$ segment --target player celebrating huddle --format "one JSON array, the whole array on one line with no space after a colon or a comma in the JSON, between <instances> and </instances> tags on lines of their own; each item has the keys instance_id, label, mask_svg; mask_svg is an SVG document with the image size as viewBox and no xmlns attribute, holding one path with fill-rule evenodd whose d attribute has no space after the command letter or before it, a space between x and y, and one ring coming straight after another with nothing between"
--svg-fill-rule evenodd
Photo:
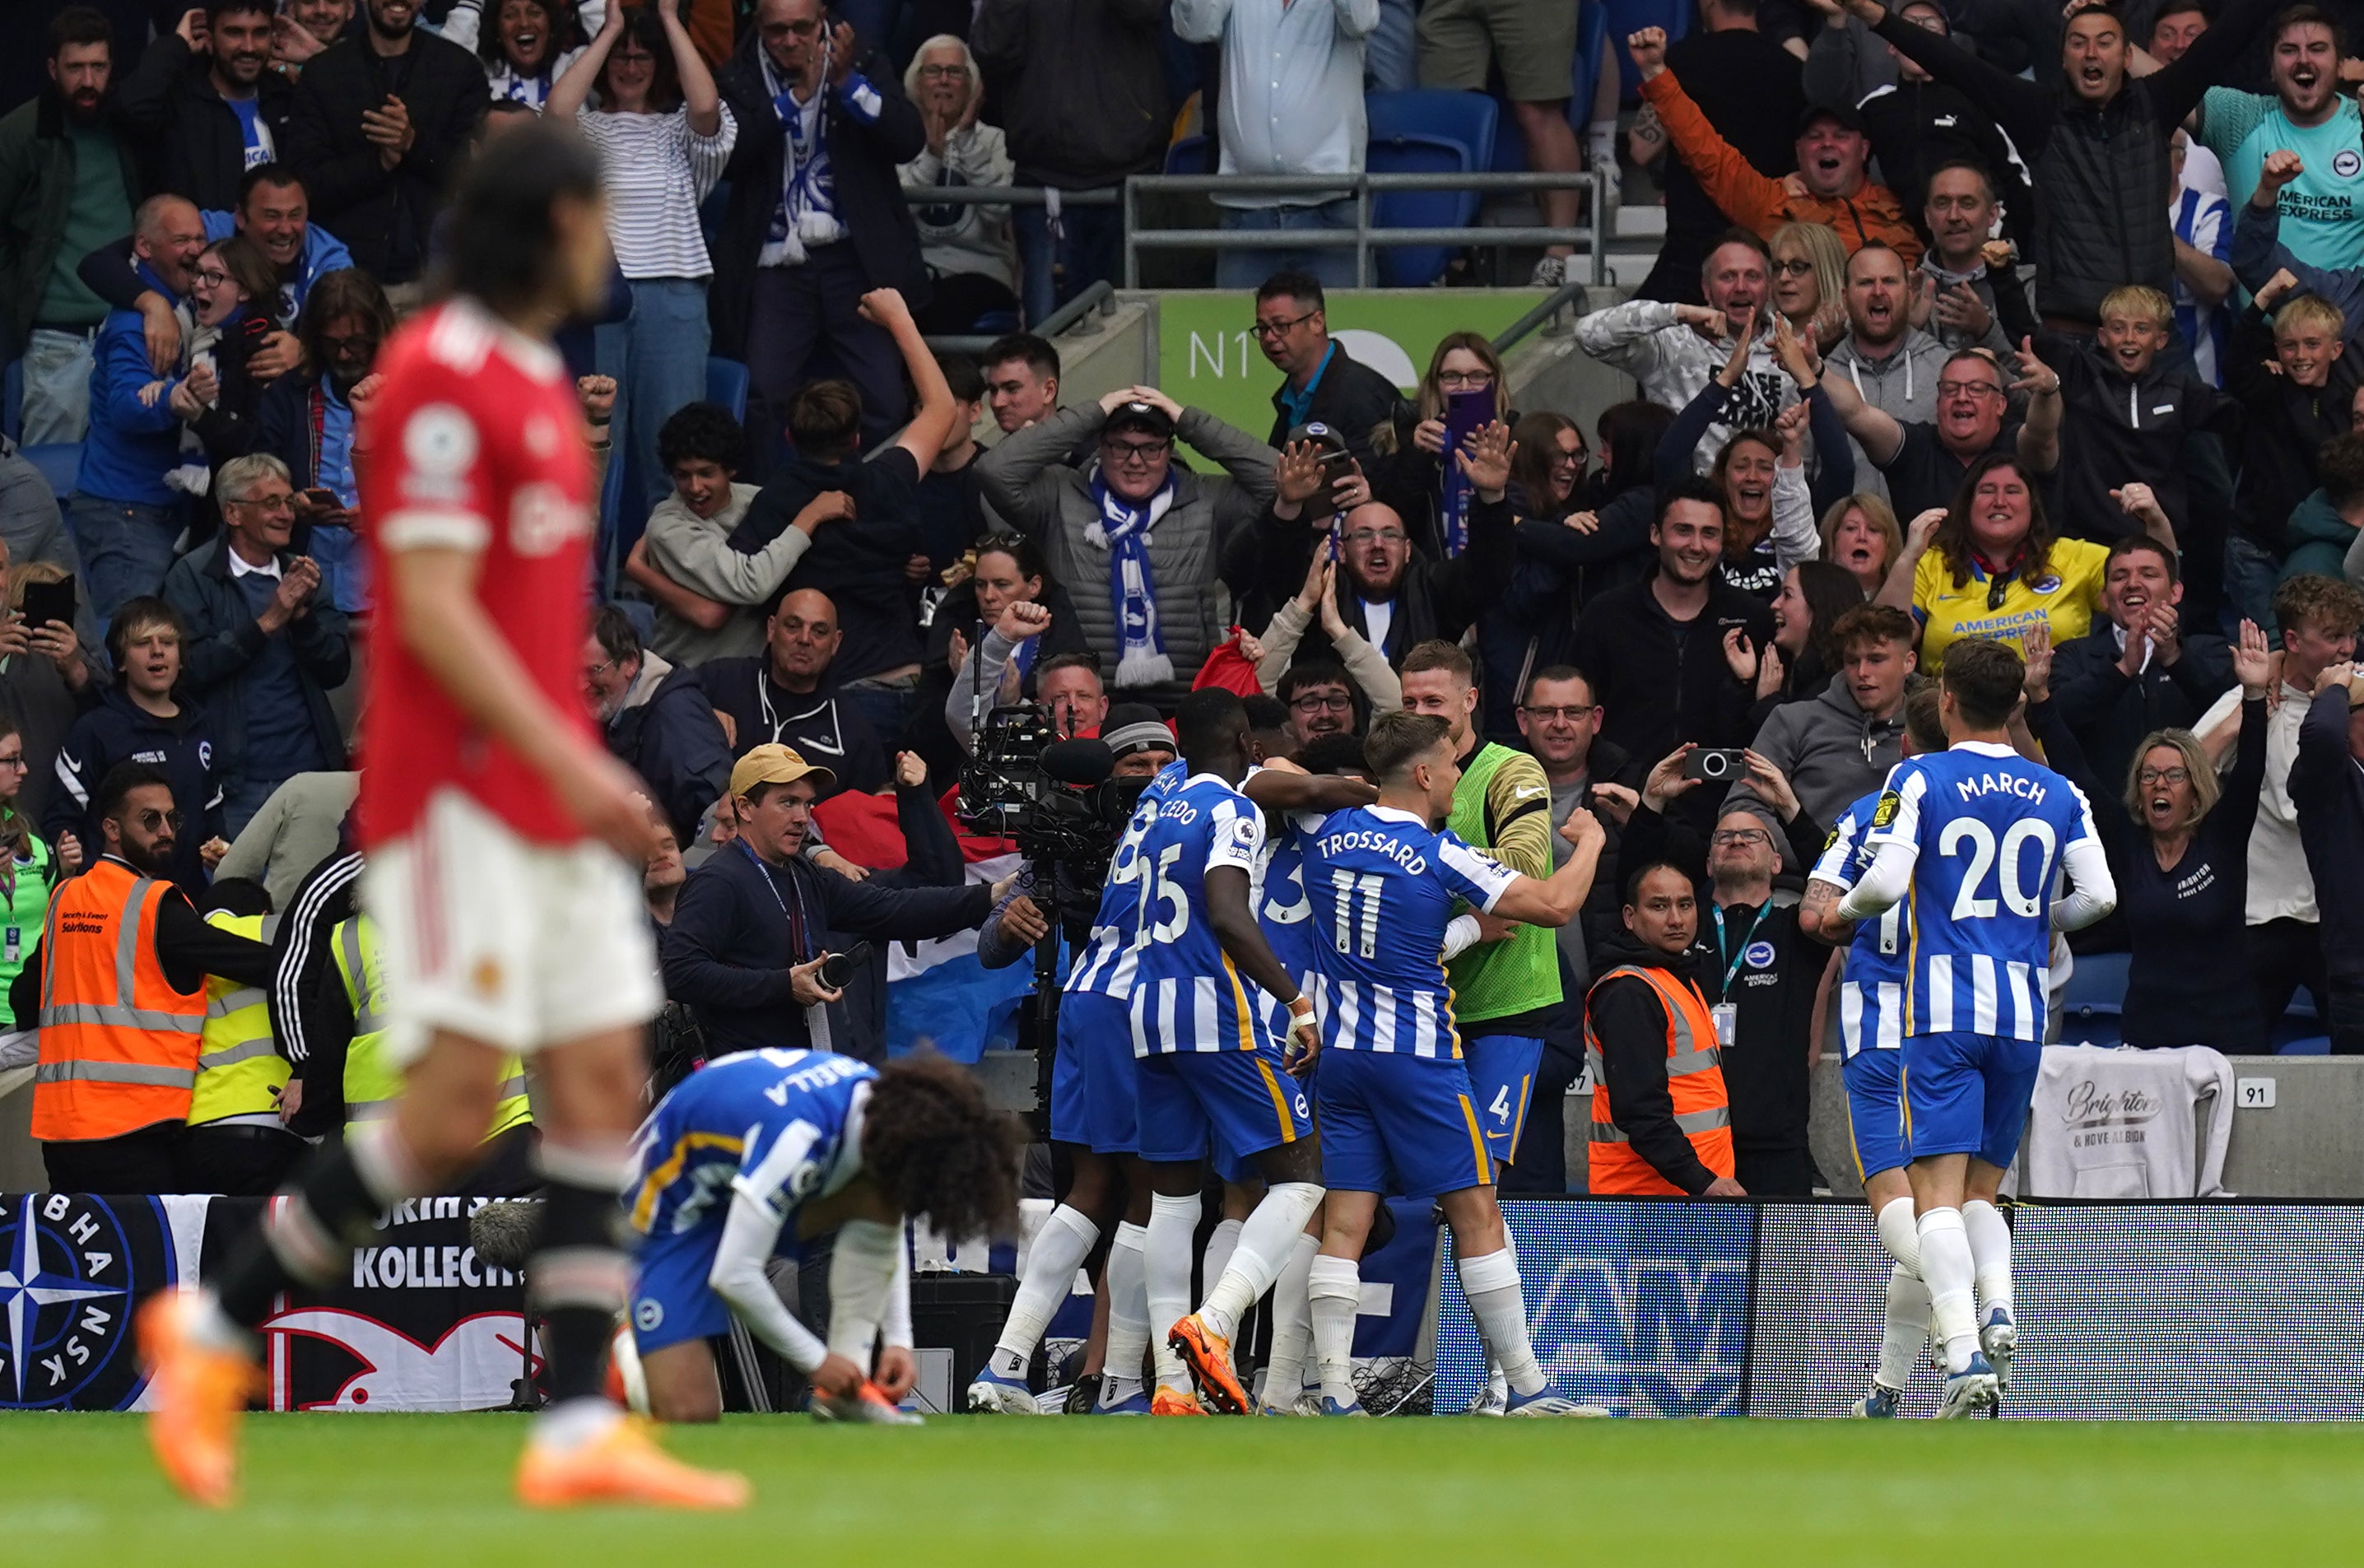
<instances>
[{"instance_id":1,"label":"player celebrating huddle","mask_svg":"<svg viewBox=\"0 0 2364 1568\"><path fill-rule=\"evenodd\" d=\"M1604 834L1589 811L1574 811L1561 831L1576 851L1547 881L1512 873L1437 826L1451 813L1459 775L1445 719L1399 711L1374 724L1365 752L1379 790L1378 805L1333 813L1304 844L1304 877L1316 940L1317 1002L1328 1051L1315 1081L1329 1203L1310 1287L1324 1414L1361 1415L1351 1377L1353 1332L1360 1297L1359 1258L1382 1192L1437 1197L1455 1237L1462 1284L1490 1360L1509 1381L1508 1416L1606 1414L1554 1395L1532 1349L1518 1273L1494 1192L1494 1165L1475 1106L1440 954L1456 898L1500 918L1557 928L1575 917L1589 892Z\"/></svg>"},{"instance_id":2,"label":"player celebrating huddle","mask_svg":"<svg viewBox=\"0 0 2364 1568\"><path fill-rule=\"evenodd\" d=\"M1871 817L1872 862L1835 910L1841 919L1871 920L1909 898L1902 935L1910 968L1901 980L1903 1134L1917 1218L1920 1271L1930 1296L1933 1335L1942 1342L1948 1369L1941 1417L1957 1418L1994 1405L2016 1349L2009 1229L1993 1202L2022 1137L2046 1030L2045 990L2051 929L2078 930L2114 906L2115 889L2086 798L2068 780L2016 754L2006 729L2022 691L2025 665L2010 645L1976 639L1949 649L1942 679L1941 717L1952 749L1897 764ZM2055 871L2064 866L2074 886L2067 897L2052 899Z\"/></svg>"},{"instance_id":3,"label":"player celebrating huddle","mask_svg":"<svg viewBox=\"0 0 2364 1568\"><path fill-rule=\"evenodd\" d=\"M817 1413L841 1419L895 1424L917 1421L894 1407L914 1381L904 1219L920 1214L942 1235L971 1236L1007 1230L1014 1221L1017 1190L1015 1125L988 1108L975 1079L931 1053L903 1058L878 1070L829 1051L765 1049L712 1061L669 1093L641 1129L629 1215L642 1241L630 1318L653 1416L667 1421L719 1420L721 1397L708 1337L728 1331L733 1313L812 1383ZM789 1313L764 1270L784 1239L810 1240L834 1230L826 1344ZM885 1340L872 1382L874 1340Z\"/></svg>"},{"instance_id":4,"label":"player celebrating huddle","mask_svg":"<svg viewBox=\"0 0 2364 1568\"><path fill-rule=\"evenodd\" d=\"M652 841L645 803L590 727L577 696L593 498L584 421L551 333L603 299L611 268L597 157L572 130L544 120L490 141L459 182L441 238L452 297L413 319L387 344L356 439L373 570L385 603L364 715L362 817L371 861L364 891L381 929L390 998L386 1049L408 1074L397 1109L309 1163L209 1292L163 1292L142 1309L139 1340L152 1375L151 1444L173 1484L197 1502L225 1504L235 1487L235 1426L255 1380L253 1329L294 1283L326 1284L387 1207L440 1189L476 1158L508 1053L536 1056L541 1077L539 1168L548 1182L529 1297L543 1319L552 1405L536 1422L516 1480L520 1499L539 1507L611 1499L705 1508L743 1507L750 1491L742 1477L700 1472L667 1458L602 1395L608 1347L631 1277L618 1223L645 1073L644 1029L662 1001L638 875Z\"/></svg>"}]
</instances>

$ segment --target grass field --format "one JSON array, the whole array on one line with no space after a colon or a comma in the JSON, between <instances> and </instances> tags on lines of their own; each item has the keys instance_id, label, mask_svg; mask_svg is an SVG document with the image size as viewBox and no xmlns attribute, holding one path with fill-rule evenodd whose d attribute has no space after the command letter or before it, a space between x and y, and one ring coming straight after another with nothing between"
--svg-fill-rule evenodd
<instances>
[{"instance_id":1,"label":"grass field","mask_svg":"<svg viewBox=\"0 0 2364 1568\"><path fill-rule=\"evenodd\" d=\"M281 1416L251 1419L246 1501L226 1516L184 1507L150 1468L137 1418L118 1416L0 1414L0 1563L253 1565L702 1564L727 1551L735 1562L1090 1564L1311 1562L1315 1568L1490 1560L1576 1562L1656 1548L1643 1561L1727 1568L1929 1562L2104 1564L2337 1562L2364 1551L2364 1430L2349 1427L1996 1424L1516 1422L1416 1418L1364 1422L943 1418L917 1432L817 1428L801 1417L741 1418L667 1440L685 1456L743 1468L759 1490L753 1510L722 1518L602 1510L538 1517L511 1505L507 1482L523 1422L504 1416Z\"/></svg>"}]
</instances>

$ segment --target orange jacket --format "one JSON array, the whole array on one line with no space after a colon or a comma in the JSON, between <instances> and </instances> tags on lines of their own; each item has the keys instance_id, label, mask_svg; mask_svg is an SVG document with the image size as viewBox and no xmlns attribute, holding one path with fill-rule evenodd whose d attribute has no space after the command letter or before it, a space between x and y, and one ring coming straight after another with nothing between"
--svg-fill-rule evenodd
<instances>
[{"instance_id":1,"label":"orange jacket","mask_svg":"<svg viewBox=\"0 0 2364 1568\"><path fill-rule=\"evenodd\" d=\"M102 859L86 873L61 884L50 900L42 944L43 980L31 1133L46 1142L114 1138L162 1122L184 1122L191 1105L207 1000L204 988L184 995L171 985L155 951L156 912L173 884L140 875L118 860Z\"/></svg>"},{"instance_id":2,"label":"orange jacket","mask_svg":"<svg viewBox=\"0 0 2364 1568\"><path fill-rule=\"evenodd\" d=\"M1642 83L1642 95L1655 109L1677 154L1681 157L1711 200L1734 222L1768 239L1782 224L1794 221L1824 223L1834 228L1849 256L1868 240L1879 240L1901 253L1908 269L1917 264L1924 247L1896 195L1882 185L1867 183L1853 198L1790 197L1782 181L1763 175L1716 132L1669 70Z\"/></svg>"},{"instance_id":3,"label":"orange jacket","mask_svg":"<svg viewBox=\"0 0 2364 1568\"><path fill-rule=\"evenodd\" d=\"M1640 979L1656 994L1666 1014L1668 1086L1677 1123L1702 1163L1713 1175L1731 1178L1735 1167L1727 1092L1722 1071L1713 1018L1697 986L1658 969L1630 965L1617 968L1595 982L1596 986L1623 976ZM1589 1192L1595 1195L1687 1195L1638 1153L1613 1119L1601 1049L1589 1017L1586 1030L1587 1059L1594 1080L1589 1142Z\"/></svg>"}]
</instances>

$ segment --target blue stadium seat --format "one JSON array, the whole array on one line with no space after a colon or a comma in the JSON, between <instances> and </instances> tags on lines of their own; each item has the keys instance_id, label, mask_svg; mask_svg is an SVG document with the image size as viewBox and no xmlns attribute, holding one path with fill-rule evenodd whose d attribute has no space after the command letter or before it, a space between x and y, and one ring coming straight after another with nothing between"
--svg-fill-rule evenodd
<instances>
[{"instance_id":1,"label":"blue stadium seat","mask_svg":"<svg viewBox=\"0 0 2364 1568\"><path fill-rule=\"evenodd\" d=\"M1591 118L1592 101L1604 50L1611 47L1622 48L1622 39L1613 47L1608 39L1607 9L1598 4L1580 7L1578 22L1578 47L1572 75L1569 120L1581 138Z\"/></svg>"},{"instance_id":2,"label":"blue stadium seat","mask_svg":"<svg viewBox=\"0 0 2364 1568\"><path fill-rule=\"evenodd\" d=\"M734 418L743 422L748 404L750 375L747 366L742 362L717 356L709 356L707 364L707 399L728 409Z\"/></svg>"},{"instance_id":3,"label":"blue stadium seat","mask_svg":"<svg viewBox=\"0 0 2364 1568\"><path fill-rule=\"evenodd\" d=\"M1610 0L1600 8L1608 48L1613 50L1619 65L1622 103L1639 102L1639 77L1623 42L1631 34L1651 25L1664 28L1669 42L1685 37L1690 24L1693 7L1689 0Z\"/></svg>"},{"instance_id":4,"label":"blue stadium seat","mask_svg":"<svg viewBox=\"0 0 2364 1568\"><path fill-rule=\"evenodd\" d=\"M11 360L6 365L4 373L0 373L0 432L12 441L22 439L22 383L23 375L21 361Z\"/></svg>"},{"instance_id":5,"label":"blue stadium seat","mask_svg":"<svg viewBox=\"0 0 2364 1568\"><path fill-rule=\"evenodd\" d=\"M2124 1043L2121 1018L2113 1012L2084 1012L2071 1008L2064 1014L2058 1041L2065 1045L2089 1045L2103 1048L2116 1048Z\"/></svg>"},{"instance_id":6,"label":"blue stadium seat","mask_svg":"<svg viewBox=\"0 0 2364 1568\"><path fill-rule=\"evenodd\" d=\"M1166 151L1163 172L1171 175L1202 175L1215 172L1214 147L1210 136L1199 134L1183 138L1172 143Z\"/></svg>"},{"instance_id":7,"label":"blue stadium seat","mask_svg":"<svg viewBox=\"0 0 2364 1568\"><path fill-rule=\"evenodd\" d=\"M21 448L21 454L38 468L61 505L75 485L84 450L83 443L52 443Z\"/></svg>"},{"instance_id":8,"label":"blue stadium seat","mask_svg":"<svg viewBox=\"0 0 2364 1568\"><path fill-rule=\"evenodd\" d=\"M1473 228L1478 215L1478 198L1474 191L1385 192L1373 199L1375 227ZM1457 141L1431 136L1399 135L1382 139L1375 136L1366 149L1366 168L1372 172L1462 172L1471 169L1466 147ZM1436 282L1455 252L1447 246L1383 248L1377 255L1377 283L1388 287L1422 287Z\"/></svg>"},{"instance_id":9,"label":"blue stadium seat","mask_svg":"<svg viewBox=\"0 0 2364 1568\"><path fill-rule=\"evenodd\" d=\"M623 538L624 520L621 516L625 494L625 471L628 465L622 461L621 454L611 450L599 501L598 521L600 587L605 597L613 598L622 581L622 562L631 544ZM632 521L631 533L636 539L645 523L645 517Z\"/></svg>"},{"instance_id":10,"label":"blue stadium seat","mask_svg":"<svg viewBox=\"0 0 2364 1568\"><path fill-rule=\"evenodd\" d=\"M2316 1035L2287 1041L2278 1046L2274 1053L2278 1055L2327 1055L2330 1051L2330 1040L2328 1035Z\"/></svg>"},{"instance_id":11,"label":"blue stadium seat","mask_svg":"<svg viewBox=\"0 0 2364 1568\"><path fill-rule=\"evenodd\" d=\"M2122 1011L2127 986L2131 955L2124 953L2076 954L2073 971L2061 1003L2065 1008L2072 1010L2081 1006L2114 1014Z\"/></svg>"},{"instance_id":12,"label":"blue stadium seat","mask_svg":"<svg viewBox=\"0 0 2364 1568\"><path fill-rule=\"evenodd\" d=\"M1460 144L1466 151L1466 169L1482 171L1492 167L1500 115L1495 100L1483 93L1455 90L1417 89L1366 95L1365 101L1369 140L1372 145L1399 138L1441 139Z\"/></svg>"}]
</instances>

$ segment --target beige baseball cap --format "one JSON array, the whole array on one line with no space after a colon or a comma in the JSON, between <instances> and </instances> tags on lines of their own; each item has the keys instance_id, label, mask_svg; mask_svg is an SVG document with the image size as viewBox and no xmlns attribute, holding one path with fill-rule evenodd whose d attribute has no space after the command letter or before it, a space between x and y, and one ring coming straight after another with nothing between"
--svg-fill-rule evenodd
<instances>
[{"instance_id":1,"label":"beige baseball cap","mask_svg":"<svg viewBox=\"0 0 2364 1568\"><path fill-rule=\"evenodd\" d=\"M758 785L768 784L786 784L808 778L814 779L817 788L825 791L835 786L836 777L829 768L807 763L797 751L781 743L766 743L753 748L733 765L729 783L730 793L733 797L743 795Z\"/></svg>"}]
</instances>

